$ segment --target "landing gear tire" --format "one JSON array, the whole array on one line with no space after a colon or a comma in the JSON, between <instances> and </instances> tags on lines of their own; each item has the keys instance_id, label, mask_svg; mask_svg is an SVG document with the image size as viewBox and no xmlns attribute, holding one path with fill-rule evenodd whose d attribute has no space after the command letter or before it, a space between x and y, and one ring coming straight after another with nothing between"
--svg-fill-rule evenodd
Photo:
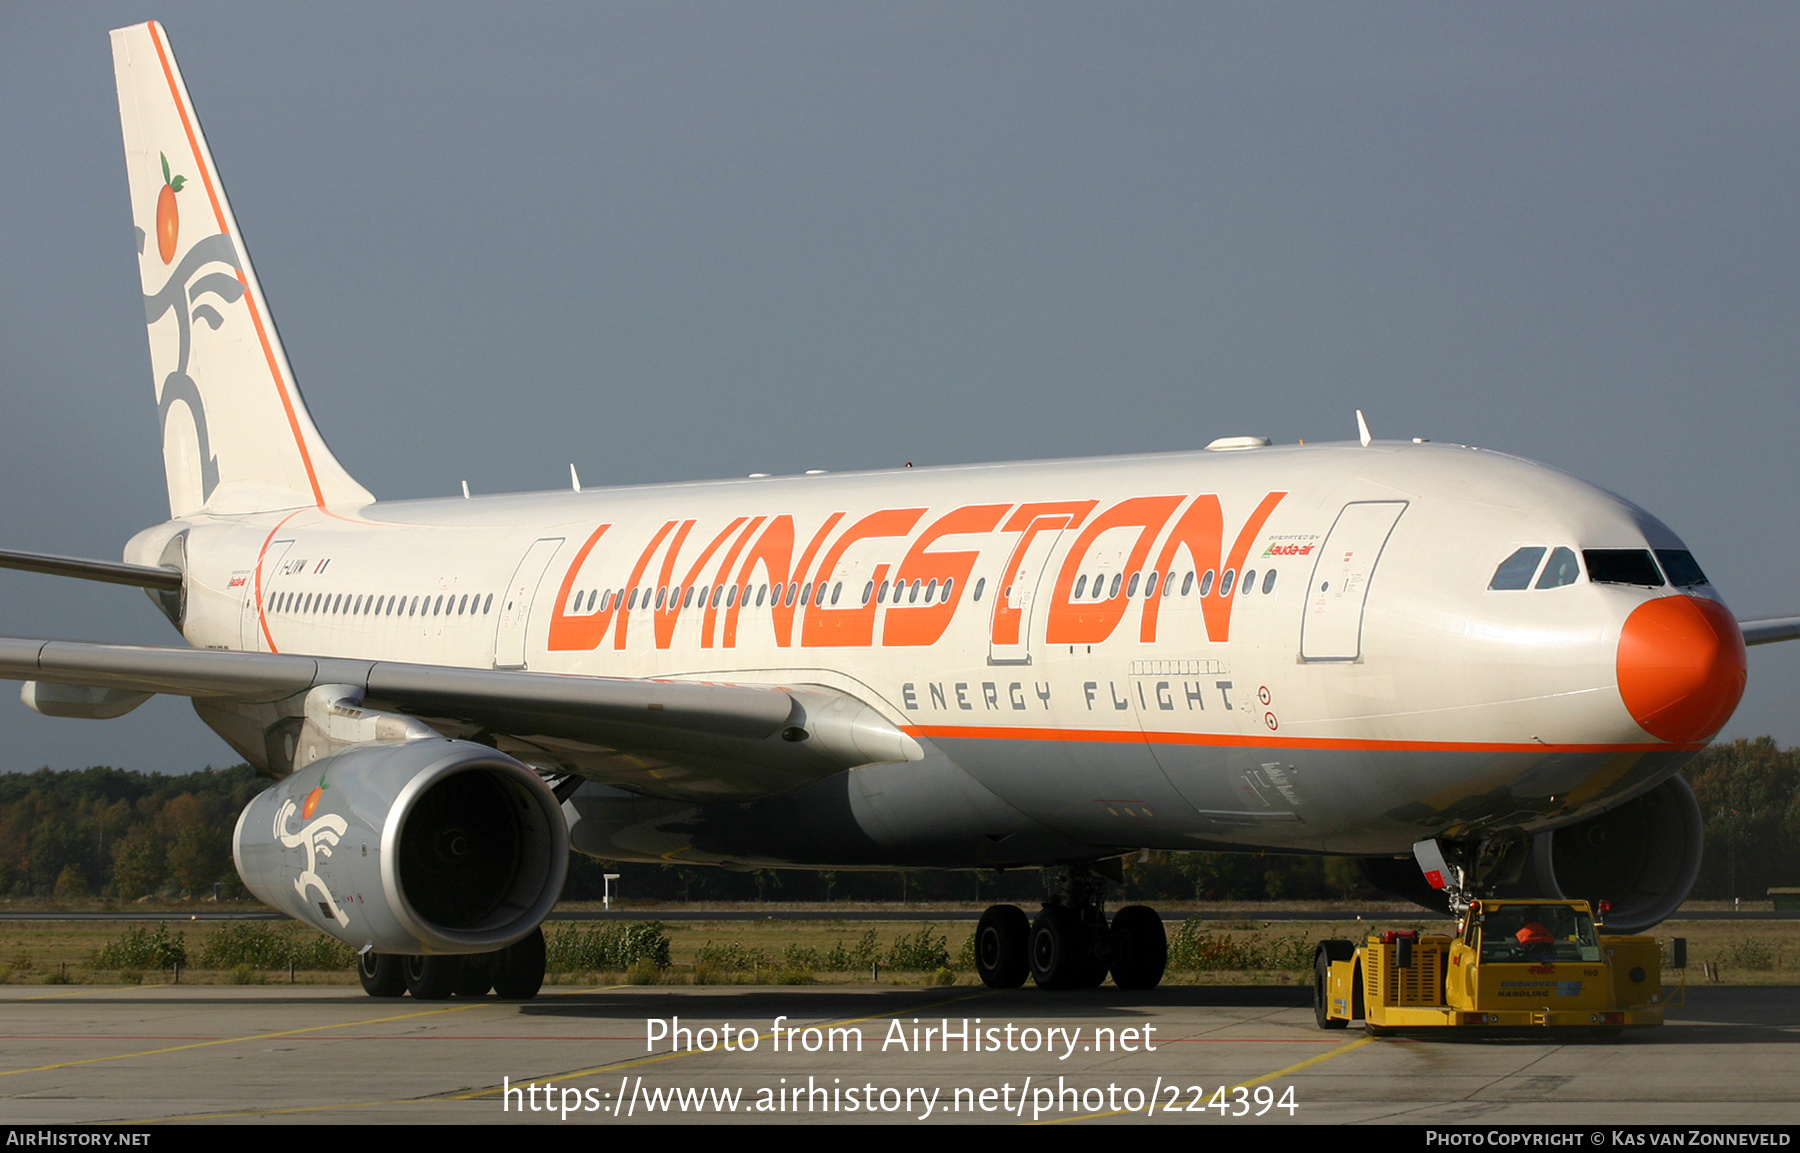
<instances>
[{"instance_id":1,"label":"landing gear tire","mask_svg":"<svg viewBox=\"0 0 1800 1153\"><path fill-rule=\"evenodd\" d=\"M493 953L465 955L462 959L461 969L453 990L455 996L461 998L481 998L488 993L501 966L502 951Z\"/></svg>"},{"instance_id":2,"label":"landing gear tire","mask_svg":"<svg viewBox=\"0 0 1800 1153\"><path fill-rule=\"evenodd\" d=\"M1121 989L1144 990L1155 988L1160 982L1167 965L1167 938L1162 919L1152 908L1140 905L1123 908L1114 916L1111 927L1112 958L1110 969L1115 985Z\"/></svg>"},{"instance_id":3,"label":"landing gear tire","mask_svg":"<svg viewBox=\"0 0 1800 1153\"><path fill-rule=\"evenodd\" d=\"M545 939L541 926L522 939L499 953L500 961L491 986L501 999L517 1000L532 999L539 992L545 976L547 959Z\"/></svg>"},{"instance_id":4,"label":"landing gear tire","mask_svg":"<svg viewBox=\"0 0 1800 1153\"><path fill-rule=\"evenodd\" d=\"M373 997L396 998L406 994L407 988L402 955L380 954L370 950L359 954L358 961L359 978L366 994Z\"/></svg>"},{"instance_id":5,"label":"landing gear tire","mask_svg":"<svg viewBox=\"0 0 1800 1153\"><path fill-rule=\"evenodd\" d=\"M1038 986L1047 989L1065 989L1092 987L1104 979L1105 970L1092 959L1092 935L1075 911L1059 905L1049 905L1042 910L1031 928L1029 956L1032 977ZM1099 980L1094 979L1097 968Z\"/></svg>"},{"instance_id":6,"label":"landing gear tire","mask_svg":"<svg viewBox=\"0 0 1800 1153\"><path fill-rule=\"evenodd\" d=\"M407 991L417 1000L447 1000L454 991L462 966L462 958L458 956L432 956L410 955L403 958L404 978Z\"/></svg>"},{"instance_id":7,"label":"landing gear tire","mask_svg":"<svg viewBox=\"0 0 1800 1153\"><path fill-rule=\"evenodd\" d=\"M977 972L985 986L997 989L1013 989L1022 985L1031 972L1029 952L1032 928L1030 921L1020 907L1009 905L994 905L984 911L976 930L975 959Z\"/></svg>"}]
</instances>

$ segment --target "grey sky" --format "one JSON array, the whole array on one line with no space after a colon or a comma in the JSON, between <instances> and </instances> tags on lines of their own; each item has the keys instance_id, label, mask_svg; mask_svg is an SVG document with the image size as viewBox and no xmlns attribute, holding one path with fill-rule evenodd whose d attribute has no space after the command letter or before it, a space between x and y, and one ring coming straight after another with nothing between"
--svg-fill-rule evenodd
<instances>
[{"instance_id":1,"label":"grey sky","mask_svg":"<svg viewBox=\"0 0 1800 1153\"><path fill-rule=\"evenodd\" d=\"M1542 460L1630 497L1682 533L1739 616L1799 612L1796 272L1800 9L1774 5L732 5L282 6L12 5L0 19L0 472L3 545L113 558L133 531L167 517L106 30L153 16L165 22L310 407L345 466L381 497L561 487L573 460L588 484L1199 447L1220 434L1344 440L1361 406L1377 434L1465 441ZM1 769L105 763L171 772L236 759L178 702L158 701L116 722L52 721L0 700ZM166 642L174 636L140 593L0 574L0 633ZM1767 733L1800 744L1800 643L1751 651L1751 689L1725 736Z\"/></svg>"}]
</instances>

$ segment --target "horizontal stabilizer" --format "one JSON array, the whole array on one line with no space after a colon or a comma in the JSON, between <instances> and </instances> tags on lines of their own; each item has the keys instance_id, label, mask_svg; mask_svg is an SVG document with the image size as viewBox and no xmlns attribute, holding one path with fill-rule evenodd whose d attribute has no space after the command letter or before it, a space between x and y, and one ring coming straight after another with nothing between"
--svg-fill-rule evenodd
<instances>
[{"instance_id":1,"label":"horizontal stabilizer","mask_svg":"<svg viewBox=\"0 0 1800 1153\"><path fill-rule=\"evenodd\" d=\"M0 550L0 568L10 569L159 590L180 591L184 574L174 569L93 560L19 551Z\"/></svg>"}]
</instances>

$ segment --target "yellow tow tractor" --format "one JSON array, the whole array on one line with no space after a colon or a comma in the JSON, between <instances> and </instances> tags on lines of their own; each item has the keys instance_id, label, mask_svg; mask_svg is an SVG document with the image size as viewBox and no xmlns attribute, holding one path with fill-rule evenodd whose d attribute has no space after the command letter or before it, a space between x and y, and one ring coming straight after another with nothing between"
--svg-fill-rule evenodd
<instances>
[{"instance_id":1,"label":"yellow tow tractor","mask_svg":"<svg viewBox=\"0 0 1800 1153\"><path fill-rule=\"evenodd\" d=\"M1520 900L1483 898L1465 901L1455 936L1392 929L1368 937L1360 946L1344 939L1320 942L1315 957L1315 1015L1320 1028L1340 1029L1361 1018L1371 1034L1444 1028L1521 1032L1548 1028L1617 1036L1623 1029L1663 1024L1665 1004L1679 1003L1685 985L1672 997L1662 989L1660 944L1647 936L1599 936L1589 902L1570 900ZM1685 969L1685 940L1674 940L1673 968Z\"/></svg>"}]
</instances>

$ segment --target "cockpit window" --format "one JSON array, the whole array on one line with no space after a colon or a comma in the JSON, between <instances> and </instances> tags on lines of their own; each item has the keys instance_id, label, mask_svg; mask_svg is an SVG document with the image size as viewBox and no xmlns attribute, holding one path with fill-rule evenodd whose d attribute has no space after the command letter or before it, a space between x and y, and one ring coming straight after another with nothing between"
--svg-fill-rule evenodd
<instances>
[{"instance_id":1,"label":"cockpit window","mask_svg":"<svg viewBox=\"0 0 1800 1153\"><path fill-rule=\"evenodd\" d=\"M1579 565L1572 549L1560 546L1552 551L1550 558L1536 584L1537 589L1557 588L1574 583L1580 576Z\"/></svg>"},{"instance_id":2,"label":"cockpit window","mask_svg":"<svg viewBox=\"0 0 1800 1153\"><path fill-rule=\"evenodd\" d=\"M1490 590L1520 590L1528 588L1535 572L1546 551L1545 547L1522 547L1499 564L1488 586Z\"/></svg>"},{"instance_id":3,"label":"cockpit window","mask_svg":"<svg viewBox=\"0 0 1800 1153\"><path fill-rule=\"evenodd\" d=\"M1652 587L1661 587L1665 582L1648 549L1585 549L1583 555L1590 579L1597 583L1612 583Z\"/></svg>"},{"instance_id":4,"label":"cockpit window","mask_svg":"<svg viewBox=\"0 0 1800 1153\"><path fill-rule=\"evenodd\" d=\"M1688 550L1662 550L1658 549L1655 553L1670 584L1679 587L1691 587L1710 583Z\"/></svg>"}]
</instances>

